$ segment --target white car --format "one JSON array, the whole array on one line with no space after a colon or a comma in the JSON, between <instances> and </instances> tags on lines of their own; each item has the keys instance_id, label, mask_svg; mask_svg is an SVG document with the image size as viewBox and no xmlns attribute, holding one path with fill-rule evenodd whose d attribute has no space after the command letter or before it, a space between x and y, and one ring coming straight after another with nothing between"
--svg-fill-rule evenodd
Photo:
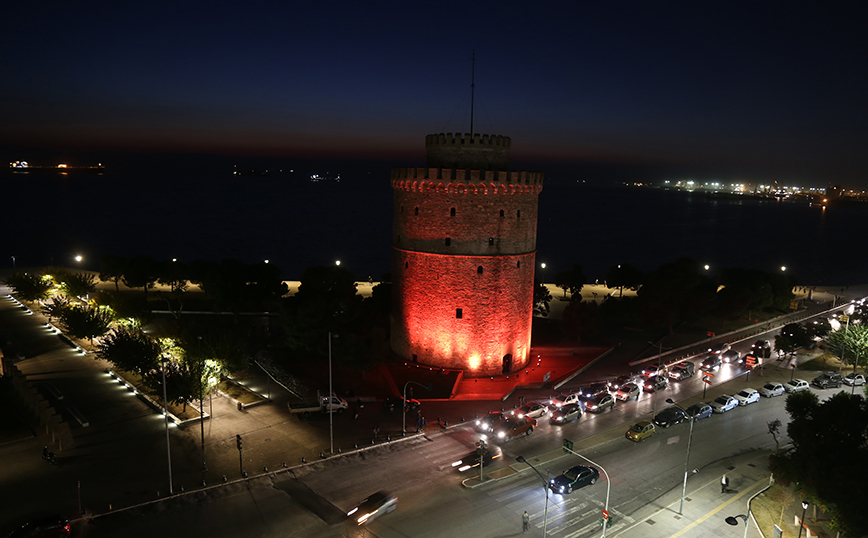
<instances>
[{"instance_id":1,"label":"white car","mask_svg":"<svg viewBox=\"0 0 868 538\"><path fill-rule=\"evenodd\" d=\"M739 406L745 406L749 404L754 403L760 400L760 394L757 390L750 388L746 388L737 393L735 397L738 402Z\"/></svg>"},{"instance_id":2,"label":"white car","mask_svg":"<svg viewBox=\"0 0 868 538\"><path fill-rule=\"evenodd\" d=\"M520 418L526 417L533 418L538 418L547 414L548 410L547 406L541 403L536 402L532 402L526 404L519 408L511 412L511 414Z\"/></svg>"},{"instance_id":3,"label":"white car","mask_svg":"<svg viewBox=\"0 0 868 538\"><path fill-rule=\"evenodd\" d=\"M861 386L866 384L866 377L862 374L857 374L851 373L843 378L844 383L848 385L854 386Z\"/></svg>"},{"instance_id":4,"label":"white car","mask_svg":"<svg viewBox=\"0 0 868 538\"><path fill-rule=\"evenodd\" d=\"M731 349L731 345L728 343L723 343L713 348L710 348L707 350L713 354L719 355L728 351Z\"/></svg>"},{"instance_id":5,"label":"white car","mask_svg":"<svg viewBox=\"0 0 868 538\"><path fill-rule=\"evenodd\" d=\"M804 380L800 379L794 379L789 381L784 384L784 388L787 393L792 393L804 391L810 389L808 382Z\"/></svg>"},{"instance_id":6,"label":"white car","mask_svg":"<svg viewBox=\"0 0 868 538\"><path fill-rule=\"evenodd\" d=\"M786 392L784 386L780 383L775 382L771 382L763 386L759 391L762 396L770 398L784 394Z\"/></svg>"},{"instance_id":7,"label":"white car","mask_svg":"<svg viewBox=\"0 0 868 538\"><path fill-rule=\"evenodd\" d=\"M727 364L741 364L741 353L733 349L730 349L720 354L722 361Z\"/></svg>"},{"instance_id":8,"label":"white car","mask_svg":"<svg viewBox=\"0 0 868 538\"><path fill-rule=\"evenodd\" d=\"M550 400L551 407L558 408L568 404L579 403L580 397L579 393L563 393Z\"/></svg>"},{"instance_id":9,"label":"white car","mask_svg":"<svg viewBox=\"0 0 868 538\"><path fill-rule=\"evenodd\" d=\"M736 408L739 404L737 399L731 396L724 394L713 400L710 404L712 408L714 413L723 413L732 409Z\"/></svg>"}]
</instances>

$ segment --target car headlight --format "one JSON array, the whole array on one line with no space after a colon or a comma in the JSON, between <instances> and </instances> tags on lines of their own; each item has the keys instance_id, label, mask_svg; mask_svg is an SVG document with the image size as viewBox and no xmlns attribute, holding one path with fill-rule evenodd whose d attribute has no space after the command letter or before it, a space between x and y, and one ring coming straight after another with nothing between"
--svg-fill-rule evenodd
<instances>
[{"instance_id":1,"label":"car headlight","mask_svg":"<svg viewBox=\"0 0 868 538\"><path fill-rule=\"evenodd\" d=\"M502 431L497 434L498 439L499 438L504 438L505 436L505 432Z\"/></svg>"},{"instance_id":2,"label":"car headlight","mask_svg":"<svg viewBox=\"0 0 868 538\"><path fill-rule=\"evenodd\" d=\"M465 465L457 469L461 472L463 472L471 468L471 466L469 465Z\"/></svg>"},{"instance_id":3,"label":"car headlight","mask_svg":"<svg viewBox=\"0 0 868 538\"><path fill-rule=\"evenodd\" d=\"M557 418L556 416L556 420L559 422L563 420L563 417L562 416L558 416Z\"/></svg>"},{"instance_id":4,"label":"car headlight","mask_svg":"<svg viewBox=\"0 0 868 538\"><path fill-rule=\"evenodd\" d=\"M460 461L453 462L451 466L454 467L458 466L462 464L462 460L458 460Z\"/></svg>"}]
</instances>

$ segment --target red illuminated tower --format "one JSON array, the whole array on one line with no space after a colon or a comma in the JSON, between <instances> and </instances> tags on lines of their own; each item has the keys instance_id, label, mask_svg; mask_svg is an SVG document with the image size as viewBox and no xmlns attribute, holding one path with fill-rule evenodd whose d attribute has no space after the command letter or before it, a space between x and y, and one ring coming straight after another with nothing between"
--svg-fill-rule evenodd
<instances>
[{"instance_id":1,"label":"red illuminated tower","mask_svg":"<svg viewBox=\"0 0 868 538\"><path fill-rule=\"evenodd\" d=\"M543 186L543 173L509 170L510 137L446 133L426 136L427 168L394 168L390 177L394 193L391 345L394 352L407 360L431 366L463 369L467 376L499 375L519 370L529 362L537 225L538 196Z\"/></svg>"}]
</instances>

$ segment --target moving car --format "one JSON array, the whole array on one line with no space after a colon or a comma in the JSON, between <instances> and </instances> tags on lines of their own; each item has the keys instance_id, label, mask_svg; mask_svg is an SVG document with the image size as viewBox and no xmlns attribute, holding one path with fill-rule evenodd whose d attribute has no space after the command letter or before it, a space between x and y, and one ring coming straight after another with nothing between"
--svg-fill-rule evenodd
<instances>
[{"instance_id":1,"label":"moving car","mask_svg":"<svg viewBox=\"0 0 868 538\"><path fill-rule=\"evenodd\" d=\"M384 514L394 511L397 506L397 497L383 491L379 491L370 496L359 504L359 505L348 512L346 516L354 518L358 525L362 525L371 521Z\"/></svg>"},{"instance_id":2,"label":"moving car","mask_svg":"<svg viewBox=\"0 0 868 538\"><path fill-rule=\"evenodd\" d=\"M794 379L784 383L784 388L787 393L792 393L804 391L810 389L809 385L806 380L798 379Z\"/></svg>"},{"instance_id":3,"label":"moving car","mask_svg":"<svg viewBox=\"0 0 868 538\"><path fill-rule=\"evenodd\" d=\"M740 364L742 361L741 353L733 349L727 351L720 354L721 359L723 363L730 364Z\"/></svg>"},{"instance_id":4,"label":"moving car","mask_svg":"<svg viewBox=\"0 0 868 538\"><path fill-rule=\"evenodd\" d=\"M738 405L745 406L756 402L760 400L760 393L756 390L751 388L747 388L738 392L735 396L736 400L738 401Z\"/></svg>"},{"instance_id":5,"label":"moving car","mask_svg":"<svg viewBox=\"0 0 868 538\"><path fill-rule=\"evenodd\" d=\"M609 385L610 391L616 391L625 384L633 382L635 376L629 375L623 375L608 381L607 384Z\"/></svg>"},{"instance_id":6,"label":"moving car","mask_svg":"<svg viewBox=\"0 0 868 538\"><path fill-rule=\"evenodd\" d=\"M580 397L593 397L600 396L604 394L609 394L608 385L604 383L595 383L581 387L577 392L580 394Z\"/></svg>"},{"instance_id":7,"label":"moving car","mask_svg":"<svg viewBox=\"0 0 868 538\"><path fill-rule=\"evenodd\" d=\"M452 463L452 467L457 469L460 473L479 466L481 461L484 465L488 465L491 462L502 457L502 451L498 448L489 446L483 450L482 456L480 455L478 450L474 450L462 458Z\"/></svg>"},{"instance_id":8,"label":"moving car","mask_svg":"<svg viewBox=\"0 0 868 538\"><path fill-rule=\"evenodd\" d=\"M757 340L752 346L752 354L759 358L771 358L771 345L769 340Z\"/></svg>"},{"instance_id":9,"label":"moving car","mask_svg":"<svg viewBox=\"0 0 868 538\"><path fill-rule=\"evenodd\" d=\"M669 372L669 378L680 381L691 377L695 375L695 366L693 362L687 361L682 361L674 365L673 365Z\"/></svg>"},{"instance_id":10,"label":"moving car","mask_svg":"<svg viewBox=\"0 0 868 538\"><path fill-rule=\"evenodd\" d=\"M667 387L668 383L667 377L659 376L654 375L646 380L643 386L643 390L646 391L656 392Z\"/></svg>"},{"instance_id":11,"label":"moving car","mask_svg":"<svg viewBox=\"0 0 868 538\"><path fill-rule=\"evenodd\" d=\"M710 404L712 408L715 413L723 413L738 407L738 400L732 396L727 395L723 394L711 402Z\"/></svg>"},{"instance_id":12,"label":"moving car","mask_svg":"<svg viewBox=\"0 0 868 538\"><path fill-rule=\"evenodd\" d=\"M10 538L37 538L63 536L67 536L71 534L71 527L67 518L63 516L48 516L33 520L20 527L7 536Z\"/></svg>"},{"instance_id":13,"label":"moving car","mask_svg":"<svg viewBox=\"0 0 868 538\"><path fill-rule=\"evenodd\" d=\"M607 392L605 394L590 398L585 401L584 404L585 409L590 412L599 413L609 408L613 408L615 404L614 398Z\"/></svg>"},{"instance_id":14,"label":"moving car","mask_svg":"<svg viewBox=\"0 0 868 538\"><path fill-rule=\"evenodd\" d=\"M562 393L555 397L550 400L550 405L557 408L565 405L579 402L580 394L577 392L571 392L569 393Z\"/></svg>"},{"instance_id":15,"label":"moving car","mask_svg":"<svg viewBox=\"0 0 868 538\"><path fill-rule=\"evenodd\" d=\"M713 410L710 405L701 402L692 405L687 408L687 413L696 420L698 420L712 416Z\"/></svg>"},{"instance_id":16,"label":"moving car","mask_svg":"<svg viewBox=\"0 0 868 538\"><path fill-rule=\"evenodd\" d=\"M774 382L770 382L763 386L759 391L762 396L767 397L773 397L781 395L786 392L784 386L780 383Z\"/></svg>"},{"instance_id":17,"label":"moving car","mask_svg":"<svg viewBox=\"0 0 868 538\"><path fill-rule=\"evenodd\" d=\"M720 355L709 355L702 361L701 370L710 372L716 370L720 368L722 364L722 360Z\"/></svg>"},{"instance_id":18,"label":"moving car","mask_svg":"<svg viewBox=\"0 0 868 538\"><path fill-rule=\"evenodd\" d=\"M617 400L622 401L629 401L634 399L637 400L640 394L640 390L638 386L634 383L627 383L619 388L615 396Z\"/></svg>"},{"instance_id":19,"label":"moving car","mask_svg":"<svg viewBox=\"0 0 868 538\"><path fill-rule=\"evenodd\" d=\"M657 427L667 428L673 425L680 423L685 420L687 416L682 409L673 406L663 410L654 417L653 422Z\"/></svg>"},{"instance_id":20,"label":"moving car","mask_svg":"<svg viewBox=\"0 0 868 538\"><path fill-rule=\"evenodd\" d=\"M660 369L657 365L652 364L645 367L642 371L642 377L649 378L655 375L657 375Z\"/></svg>"},{"instance_id":21,"label":"moving car","mask_svg":"<svg viewBox=\"0 0 868 538\"><path fill-rule=\"evenodd\" d=\"M709 348L708 351L713 354L719 355L731 349L731 345L728 343L722 343L712 348Z\"/></svg>"},{"instance_id":22,"label":"moving car","mask_svg":"<svg viewBox=\"0 0 868 538\"><path fill-rule=\"evenodd\" d=\"M572 404L568 404L556 409L552 410L550 414L550 422L554 424L564 424L576 420L581 417L583 413L582 408L579 404L574 403Z\"/></svg>"},{"instance_id":23,"label":"moving car","mask_svg":"<svg viewBox=\"0 0 868 538\"><path fill-rule=\"evenodd\" d=\"M536 418L520 418L514 417L506 419L492 430L493 435L499 440L507 442L516 436L521 434L530 435L537 424Z\"/></svg>"},{"instance_id":24,"label":"moving car","mask_svg":"<svg viewBox=\"0 0 868 538\"><path fill-rule=\"evenodd\" d=\"M551 480L549 487L553 492L561 494L569 494L574 490L596 482L599 477L599 471L594 467L582 465L577 465L567 470L562 474Z\"/></svg>"},{"instance_id":25,"label":"moving car","mask_svg":"<svg viewBox=\"0 0 868 538\"><path fill-rule=\"evenodd\" d=\"M843 382L843 379L841 375L835 372L825 372L812 380L811 384L819 388L825 389L826 388L835 388L840 387Z\"/></svg>"},{"instance_id":26,"label":"moving car","mask_svg":"<svg viewBox=\"0 0 868 538\"><path fill-rule=\"evenodd\" d=\"M851 373L843 378L843 382L849 385L861 386L866 384L866 377L862 374L857 374Z\"/></svg>"},{"instance_id":27,"label":"moving car","mask_svg":"<svg viewBox=\"0 0 868 538\"><path fill-rule=\"evenodd\" d=\"M485 433L489 432L502 421L506 419L506 415L500 411L491 411L484 417L476 421L476 427L478 431Z\"/></svg>"},{"instance_id":28,"label":"moving car","mask_svg":"<svg viewBox=\"0 0 868 538\"><path fill-rule=\"evenodd\" d=\"M653 435L656 430L653 423L646 421L640 421L632 426L625 434L625 438L635 442L639 442Z\"/></svg>"},{"instance_id":29,"label":"moving car","mask_svg":"<svg viewBox=\"0 0 868 538\"><path fill-rule=\"evenodd\" d=\"M524 417L537 418L544 415L548 412L548 407L542 403L536 402L528 403L511 412L511 414L520 418Z\"/></svg>"}]
</instances>

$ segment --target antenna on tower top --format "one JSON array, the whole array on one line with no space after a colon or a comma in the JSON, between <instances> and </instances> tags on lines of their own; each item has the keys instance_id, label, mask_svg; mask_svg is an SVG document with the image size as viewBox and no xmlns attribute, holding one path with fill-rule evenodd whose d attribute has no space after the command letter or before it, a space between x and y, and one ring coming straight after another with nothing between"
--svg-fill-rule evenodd
<instances>
[{"instance_id":1,"label":"antenna on tower top","mask_svg":"<svg viewBox=\"0 0 868 538\"><path fill-rule=\"evenodd\" d=\"M473 128L474 106L475 77L475 49L473 49L472 56L472 65L471 88L471 107L470 130L470 134L471 142L473 139Z\"/></svg>"}]
</instances>

